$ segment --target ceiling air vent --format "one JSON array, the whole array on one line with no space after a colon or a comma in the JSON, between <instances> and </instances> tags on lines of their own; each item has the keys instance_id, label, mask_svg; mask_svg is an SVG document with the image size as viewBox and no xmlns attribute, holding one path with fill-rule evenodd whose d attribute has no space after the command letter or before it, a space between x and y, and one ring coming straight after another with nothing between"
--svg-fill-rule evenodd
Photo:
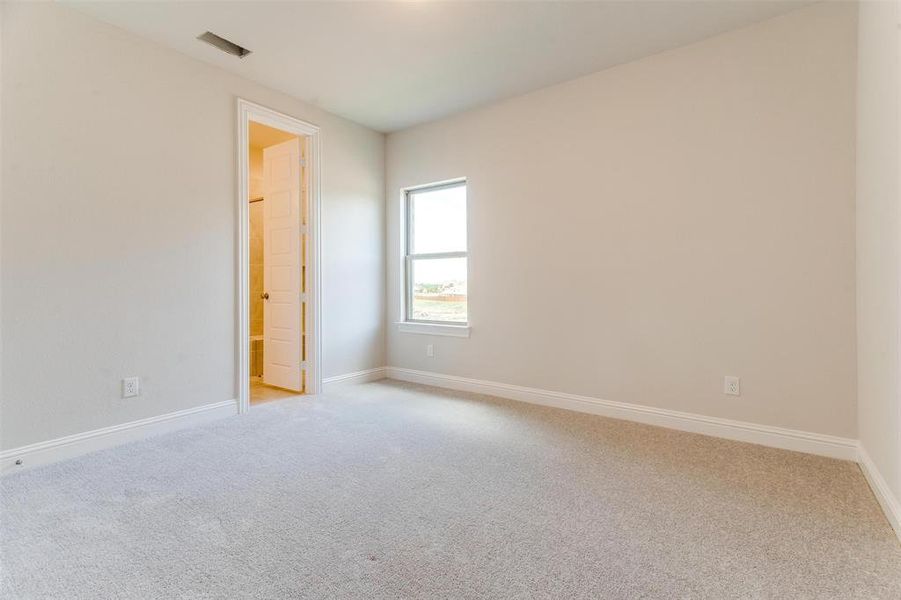
<instances>
[{"instance_id":1,"label":"ceiling air vent","mask_svg":"<svg viewBox=\"0 0 901 600\"><path fill-rule=\"evenodd\" d=\"M243 47L217 35L209 31L197 36L198 40L205 42L219 49L224 52L238 57L243 58L251 53L251 51Z\"/></svg>"}]
</instances>

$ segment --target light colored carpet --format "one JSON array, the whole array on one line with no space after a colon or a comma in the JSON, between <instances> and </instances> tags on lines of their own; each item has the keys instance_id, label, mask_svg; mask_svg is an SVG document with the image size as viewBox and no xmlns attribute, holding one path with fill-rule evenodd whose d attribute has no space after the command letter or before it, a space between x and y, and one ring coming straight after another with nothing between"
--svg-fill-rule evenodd
<instances>
[{"instance_id":1,"label":"light colored carpet","mask_svg":"<svg viewBox=\"0 0 901 600\"><path fill-rule=\"evenodd\" d=\"M381 382L343 388L327 395L271 402L254 408L249 414L5 477L2 482L2 598L12 598L650 598L901 598L901 549L855 464L602 418L406 384Z\"/></svg>"}]
</instances>

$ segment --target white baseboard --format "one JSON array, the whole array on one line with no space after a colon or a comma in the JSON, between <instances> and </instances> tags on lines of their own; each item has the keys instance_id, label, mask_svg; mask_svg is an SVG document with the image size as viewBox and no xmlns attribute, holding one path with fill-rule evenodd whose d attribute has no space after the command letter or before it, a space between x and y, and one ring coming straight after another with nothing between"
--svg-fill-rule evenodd
<instances>
[{"instance_id":1,"label":"white baseboard","mask_svg":"<svg viewBox=\"0 0 901 600\"><path fill-rule=\"evenodd\" d=\"M859 449L858 463L872 490L897 536L901 542L901 503L894 494L864 447L860 444Z\"/></svg>"},{"instance_id":2,"label":"white baseboard","mask_svg":"<svg viewBox=\"0 0 901 600\"><path fill-rule=\"evenodd\" d=\"M191 426L216 419L238 414L237 400L227 400L219 402L99 429L20 447L0 452L0 472L4 473L59 461L102 449Z\"/></svg>"},{"instance_id":3,"label":"white baseboard","mask_svg":"<svg viewBox=\"0 0 901 600\"><path fill-rule=\"evenodd\" d=\"M236 399L215 403L64 437L20 447L0 452L0 474L55 462L124 443L198 424L219 418L238 414ZM374 381L386 378L386 367L372 369L350 373L324 379L323 386L329 386Z\"/></svg>"},{"instance_id":4,"label":"white baseboard","mask_svg":"<svg viewBox=\"0 0 901 600\"><path fill-rule=\"evenodd\" d=\"M860 467L896 534L901 542L901 505L865 449L857 440L626 403L514 385L396 367L380 367L323 379L323 385L363 383L387 378L488 395L707 435L858 462ZM106 448L217 419L238 414L237 400L228 400L16 448L0 452L0 472L4 473L59 461Z\"/></svg>"},{"instance_id":5,"label":"white baseboard","mask_svg":"<svg viewBox=\"0 0 901 600\"><path fill-rule=\"evenodd\" d=\"M329 387L340 384L355 384L375 381L386 378L387 367L379 367L371 369L344 374L323 379L322 383L324 387Z\"/></svg>"},{"instance_id":6,"label":"white baseboard","mask_svg":"<svg viewBox=\"0 0 901 600\"><path fill-rule=\"evenodd\" d=\"M857 462L895 533L901 542L901 502L895 496L882 475L858 440L670 410L488 381L396 367L387 367L387 378L482 394L637 422L728 439Z\"/></svg>"},{"instance_id":7,"label":"white baseboard","mask_svg":"<svg viewBox=\"0 0 901 600\"><path fill-rule=\"evenodd\" d=\"M858 440L827 435L664 409L501 383L396 367L387 367L387 378L495 396L515 400L659 426L689 432L834 458L856 461L858 456Z\"/></svg>"}]
</instances>

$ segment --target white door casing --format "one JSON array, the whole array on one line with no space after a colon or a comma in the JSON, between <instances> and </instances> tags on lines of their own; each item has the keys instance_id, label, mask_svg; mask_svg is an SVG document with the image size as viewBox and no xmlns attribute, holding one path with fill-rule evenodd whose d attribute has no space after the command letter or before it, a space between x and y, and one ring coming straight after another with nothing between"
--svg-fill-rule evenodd
<instances>
[{"instance_id":1,"label":"white door casing","mask_svg":"<svg viewBox=\"0 0 901 600\"><path fill-rule=\"evenodd\" d=\"M303 193L301 163L301 139L296 138L263 149L264 190L263 225L264 264L263 271L264 305L264 358L263 381L267 384L301 392L303 388L303 332L302 223Z\"/></svg>"},{"instance_id":2,"label":"white door casing","mask_svg":"<svg viewBox=\"0 0 901 600\"><path fill-rule=\"evenodd\" d=\"M305 297L304 332L304 394L318 394L321 390L322 323L321 240L321 193L320 189L321 171L321 133L318 126L242 98L236 98L236 153L237 175L236 214L238 215L236 265L237 280L235 301L238 308L236 323L235 385L237 392L239 414L250 411L250 395L249 354L250 349L249 256L249 123L253 121L297 135L301 139L307 166L303 167L306 191L304 246L304 291Z\"/></svg>"}]
</instances>

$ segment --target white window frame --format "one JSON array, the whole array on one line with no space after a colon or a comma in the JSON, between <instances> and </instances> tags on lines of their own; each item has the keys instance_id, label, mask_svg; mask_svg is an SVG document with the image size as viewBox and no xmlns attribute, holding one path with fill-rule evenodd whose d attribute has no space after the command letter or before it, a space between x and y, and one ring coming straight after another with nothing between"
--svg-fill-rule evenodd
<instances>
[{"instance_id":1,"label":"white window frame","mask_svg":"<svg viewBox=\"0 0 901 600\"><path fill-rule=\"evenodd\" d=\"M467 322L441 321L413 319L411 315L413 298L412 273L413 262L417 259L467 258L467 289L469 277L468 225L467 229L466 250L459 251L415 254L413 250L413 219L412 196L417 193L468 186L465 178L447 181L410 187L403 190L402 222L403 226L402 252L403 256L402 281L402 321L398 323L398 328L401 332L434 335L442 335L456 337L469 337L470 325L469 306L467 297ZM468 193L467 195L467 222L468 220Z\"/></svg>"}]
</instances>

